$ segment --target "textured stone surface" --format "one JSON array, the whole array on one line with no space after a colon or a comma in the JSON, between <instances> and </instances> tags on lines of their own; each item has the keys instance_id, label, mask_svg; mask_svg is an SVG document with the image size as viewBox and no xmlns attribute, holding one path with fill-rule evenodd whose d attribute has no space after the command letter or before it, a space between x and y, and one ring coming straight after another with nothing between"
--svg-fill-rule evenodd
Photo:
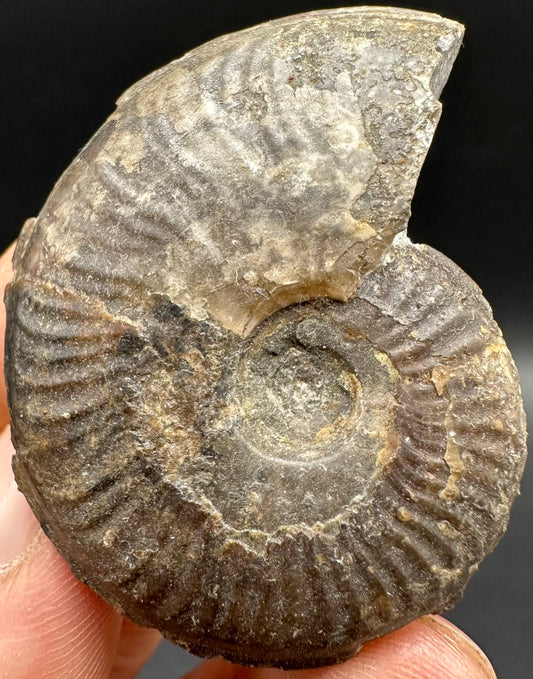
<instances>
[{"instance_id":1,"label":"textured stone surface","mask_svg":"<svg viewBox=\"0 0 533 679\"><path fill-rule=\"evenodd\" d=\"M280 20L212 41L144 79L122 95L116 110L63 175L37 218L26 223L15 256L15 279L7 293L8 323L6 362L17 480L44 528L79 577L138 623L158 627L168 638L203 656L221 655L243 664L307 667L343 661L364 643L425 613L446 610L459 598L469 577L504 531L525 461L525 424L515 367L481 292L461 270L435 250L410 243L405 233L411 197L440 112L438 99L461 41L462 27L434 15L379 7L322 11Z\"/></svg>"}]
</instances>

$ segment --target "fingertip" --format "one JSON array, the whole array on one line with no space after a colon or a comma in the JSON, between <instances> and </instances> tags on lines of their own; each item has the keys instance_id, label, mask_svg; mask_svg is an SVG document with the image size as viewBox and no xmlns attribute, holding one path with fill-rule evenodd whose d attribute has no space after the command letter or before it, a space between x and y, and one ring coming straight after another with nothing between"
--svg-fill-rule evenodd
<instances>
[{"instance_id":1,"label":"fingertip","mask_svg":"<svg viewBox=\"0 0 533 679\"><path fill-rule=\"evenodd\" d=\"M430 615L419 619L390 634L366 644L357 655L343 664L315 669L285 671L272 668L243 668L219 659L204 662L187 675L187 679L279 679L467 679L496 679L496 675L488 659L478 646L460 630L439 616Z\"/></svg>"},{"instance_id":2,"label":"fingertip","mask_svg":"<svg viewBox=\"0 0 533 679\"><path fill-rule=\"evenodd\" d=\"M154 652L161 641L162 637L160 633L154 629L144 628L137 625L128 619L123 617L121 631L112 671L109 679L133 679Z\"/></svg>"},{"instance_id":3,"label":"fingertip","mask_svg":"<svg viewBox=\"0 0 533 679\"><path fill-rule=\"evenodd\" d=\"M463 631L446 619L441 616L435 615L429 615L421 618L421 622L429 627L430 631L434 632L439 635L443 645L447 647L452 654L459 655L464 655L469 659L473 667L478 668L480 677L491 679L497 679L496 673L489 659L480 647L468 636Z\"/></svg>"},{"instance_id":4,"label":"fingertip","mask_svg":"<svg viewBox=\"0 0 533 679\"><path fill-rule=\"evenodd\" d=\"M247 676L253 677L257 674L262 671L262 668L257 669L244 667L234 664L222 658L214 658L205 660L184 675L181 679L246 679Z\"/></svg>"},{"instance_id":5,"label":"fingertip","mask_svg":"<svg viewBox=\"0 0 533 679\"><path fill-rule=\"evenodd\" d=\"M13 257L16 244L15 240L0 256L0 291L2 295L7 284L13 278Z\"/></svg>"},{"instance_id":6,"label":"fingertip","mask_svg":"<svg viewBox=\"0 0 533 679\"><path fill-rule=\"evenodd\" d=\"M416 620L394 632L365 645L356 657L339 666L317 671L321 677L326 677L331 669L331 679L388 679L444 679L497 679L494 671L488 659L478 646L460 630L440 616L430 615Z\"/></svg>"}]
</instances>

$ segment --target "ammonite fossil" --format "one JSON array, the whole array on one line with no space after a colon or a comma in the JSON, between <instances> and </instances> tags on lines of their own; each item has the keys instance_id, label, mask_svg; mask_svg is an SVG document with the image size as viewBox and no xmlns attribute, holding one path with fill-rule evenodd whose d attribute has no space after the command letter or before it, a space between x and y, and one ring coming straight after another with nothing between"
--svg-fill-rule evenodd
<instances>
[{"instance_id":1,"label":"ammonite fossil","mask_svg":"<svg viewBox=\"0 0 533 679\"><path fill-rule=\"evenodd\" d=\"M308 667L343 661L363 644L425 613L449 609L460 597L467 580L504 532L525 460L525 424L515 367L480 289L454 264L432 248L411 243L405 233L414 187L441 111L438 99L462 39L462 26L438 16L406 10L364 7L317 12L281 19L211 41L143 79L120 98L116 110L61 177L38 217L25 225L15 256L15 278L8 290L7 374L17 481L45 530L78 577L135 621L161 630L169 639L202 656L220 655L242 664Z\"/></svg>"}]
</instances>

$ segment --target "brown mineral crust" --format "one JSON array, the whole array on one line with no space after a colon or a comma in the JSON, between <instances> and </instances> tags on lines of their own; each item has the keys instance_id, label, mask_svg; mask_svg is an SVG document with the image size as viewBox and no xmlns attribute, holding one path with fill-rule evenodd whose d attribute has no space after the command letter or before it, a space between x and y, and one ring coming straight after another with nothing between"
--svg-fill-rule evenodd
<instances>
[{"instance_id":1,"label":"brown mineral crust","mask_svg":"<svg viewBox=\"0 0 533 679\"><path fill-rule=\"evenodd\" d=\"M211 42L141 81L120 99L117 110L61 178L37 219L25 225L15 257L15 279L7 293L6 369L17 481L44 528L77 576L133 620L161 630L169 639L204 657L220 655L242 664L300 668L345 661L365 643L425 613L447 610L459 599L470 576L504 531L525 461L525 425L516 370L487 304L476 285L454 264L431 248L412 244L404 234L412 192L440 110L437 99L463 35L458 24L424 13L378 8L319 12L274 22Z\"/></svg>"}]
</instances>

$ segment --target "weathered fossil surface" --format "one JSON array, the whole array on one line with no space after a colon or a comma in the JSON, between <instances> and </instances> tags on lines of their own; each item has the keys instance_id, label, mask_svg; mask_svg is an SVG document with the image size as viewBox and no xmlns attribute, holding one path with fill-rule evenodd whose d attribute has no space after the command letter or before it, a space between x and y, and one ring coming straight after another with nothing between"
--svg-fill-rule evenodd
<instances>
[{"instance_id":1,"label":"weathered fossil surface","mask_svg":"<svg viewBox=\"0 0 533 679\"><path fill-rule=\"evenodd\" d=\"M202 656L221 655L243 664L309 667L343 661L364 643L425 613L445 610L455 604L472 572L505 530L525 460L525 426L516 369L480 290L457 266L429 247L411 244L405 233L413 190L441 110L438 100L463 36L461 25L426 13L374 7L322 11L276 21L210 42L144 79L122 95L116 110L63 175L36 220L26 223L15 256L15 279L7 292L8 324L6 363L17 480L44 528L79 577L136 622L159 628L168 638Z\"/></svg>"}]
</instances>

